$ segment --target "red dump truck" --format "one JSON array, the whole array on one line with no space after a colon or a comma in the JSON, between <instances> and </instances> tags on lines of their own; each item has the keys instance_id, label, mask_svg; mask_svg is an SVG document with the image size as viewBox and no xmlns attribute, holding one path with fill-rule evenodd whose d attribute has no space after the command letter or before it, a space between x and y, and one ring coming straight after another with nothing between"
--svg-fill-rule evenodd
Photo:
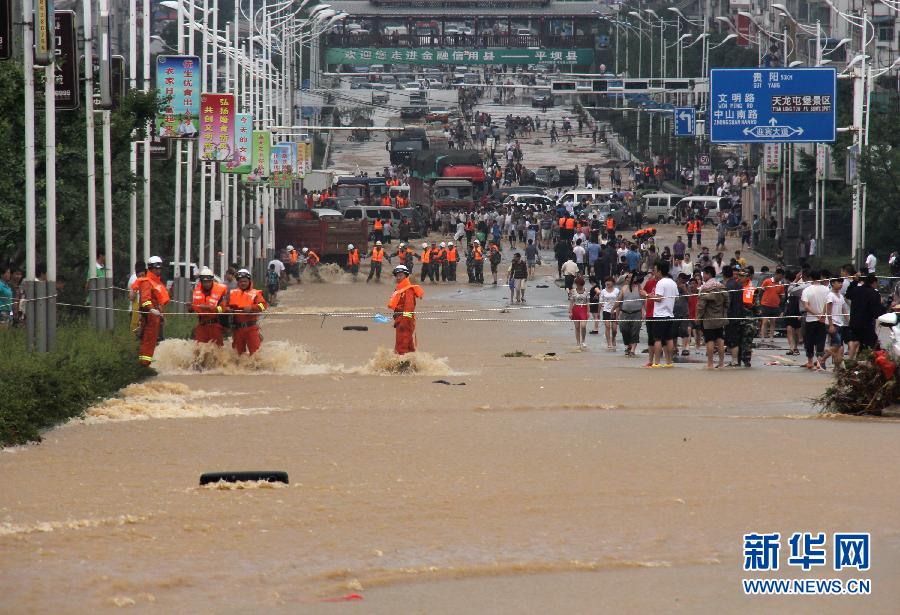
<instances>
[{"instance_id":1,"label":"red dump truck","mask_svg":"<svg viewBox=\"0 0 900 615\"><path fill-rule=\"evenodd\" d=\"M478 200L484 192L485 176L480 153L473 150L431 150L416 153L410 162L411 175L409 181L411 202L415 205L421 205L432 212L436 210L458 210L473 211Z\"/></svg>"},{"instance_id":2,"label":"red dump truck","mask_svg":"<svg viewBox=\"0 0 900 615\"><path fill-rule=\"evenodd\" d=\"M360 220L347 220L338 210L322 209L300 210L281 210L275 210L275 239L277 251L284 250L287 245L292 245L298 250L306 247L316 252L323 261L345 264L348 244L352 244L363 254L368 252L368 233L367 222Z\"/></svg>"}]
</instances>

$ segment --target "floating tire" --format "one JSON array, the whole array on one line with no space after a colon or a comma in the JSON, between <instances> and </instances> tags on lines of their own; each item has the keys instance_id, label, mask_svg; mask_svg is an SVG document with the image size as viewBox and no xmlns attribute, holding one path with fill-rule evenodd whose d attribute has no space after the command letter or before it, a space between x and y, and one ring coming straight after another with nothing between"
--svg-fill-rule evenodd
<instances>
[{"instance_id":1,"label":"floating tire","mask_svg":"<svg viewBox=\"0 0 900 615\"><path fill-rule=\"evenodd\" d=\"M212 483L221 482L230 482L259 481L289 483L287 472L281 471L244 471L240 472L213 472L201 474L199 483L201 486Z\"/></svg>"},{"instance_id":2,"label":"floating tire","mask_svg":"<svg viewBox=\"0 0 900 615\"><path fill-rule=\"evenodd\" d=\"M369 330L368 326L355 325L351 325L349 326L345 326L344 325L343 330L348 331L367 331Z\"/></svg>"}]
</instances>

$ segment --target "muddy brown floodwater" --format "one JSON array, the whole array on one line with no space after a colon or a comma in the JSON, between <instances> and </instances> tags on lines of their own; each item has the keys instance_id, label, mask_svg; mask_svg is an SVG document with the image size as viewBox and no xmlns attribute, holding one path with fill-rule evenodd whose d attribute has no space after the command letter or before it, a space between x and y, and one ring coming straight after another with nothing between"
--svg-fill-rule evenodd
<instances>
[{"instance_id":1,"label":"muddy brown floodwater","mask_svg":"<svg viewBox=\"0 0 900 615\"><path fill-rule=\"evenodd\" d=\"M297 316L296 312L384 311L391 284L303 284L282 293L281 304L265 322L263 351L248 361L214 349L197 356L190 342L168 341L159 349L158 376L92 408L86 418L48 432L44 443L0 452L0 612L95 612L122 609L185 613L305 612L442 613L479 612L896 612L900 601L900 472L897 422L821 418L810 403L829 379L788 364L762 365L781 351L757 351L754 369L707 372L701 363L684 363L671 370L644 370L641 361L606 352L602 336L589 336L589 352L575 352L570 324L471 321L468 317L565 319L562 307L496 313L461 310L503 306L507 289L429 285L421 309L446 310L419 321L420 354L401 365L390 354L394 330L369 318ZM781 569L758 577L870 578L873 594L865 597L747 597L742 592L743 534L756 530L782 533ZM872 532L872 570L853 575L823 567L807 573L786 565L786 537L796 531L828 533L851 530ZM291 484L197 487L200 473L229 470L285 470ZM528 305L561 304L562 290L531 285ZM362 324L369 331L344 331L343 326ZM532 357L502 357L517 350Z\"/></svg>"}]
</instances>

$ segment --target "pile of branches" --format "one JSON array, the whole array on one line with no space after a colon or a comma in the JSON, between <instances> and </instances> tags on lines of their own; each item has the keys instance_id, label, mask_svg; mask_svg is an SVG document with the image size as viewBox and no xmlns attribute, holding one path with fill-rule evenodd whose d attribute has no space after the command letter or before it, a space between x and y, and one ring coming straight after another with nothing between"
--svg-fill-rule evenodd
<instances>
[{"instance_id":1,"label":"pile of branches","mask_svg":"<svg viewBox=\"0 0 900 615\"><path fill-rule=\"evenodd\" d=\"M884 355L880 357L871 351L863 351L853 360L845 360L843 369L838 372L833 383L815 402L822 408L822 412L858 415L881 415L883 409L900 402L900 389L897 385L897 375L884 368Z\"/></svg>"}]
</instances>

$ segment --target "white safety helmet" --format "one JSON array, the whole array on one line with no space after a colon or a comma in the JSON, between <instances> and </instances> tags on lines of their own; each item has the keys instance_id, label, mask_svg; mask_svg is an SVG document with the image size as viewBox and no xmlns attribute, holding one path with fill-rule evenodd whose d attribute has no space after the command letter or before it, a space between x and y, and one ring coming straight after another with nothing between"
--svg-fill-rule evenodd
<instances>
[{"instance_id":1,"label":"white safety helmet","mask_svg":"<svg viewBox=\"0 0 900 615\"><path fill-rule=\"evenodd\" d=\"M354 249L354 245L352 244L348 244L347 248L349 249L347 250L352 250Z\"/></svg>"},{"instance_id":2,"label":"white safety helmet","mask_svg":"<svg viewBox=\"0 0 900 615\"><path fill-rule=\"evenodd\" d=\"M294 246L292 245L287 245L286 249L289 251L293 251L294 250Z\"/></svg>"},{"instance_id":3,"label":"white safety helmet","mask_svg":"<svg viewBox=\"0 0 900 615\"><path fill-rule=\"evenodd\" d=\"M303 253L306 253L310 250L306 247L303 247L302 250Z\"/></svg>"},{"instance_id":4,"label":"white safety helmet","mask_svg":"<svg viewBox=\"0 0 900 615\"><path fill-rule=\"evenodd\" d=\"M439 246L439 247L444 248L446 247L446 243L445 242L441 242Z\"/></svg>"},{"instance_id":5,"label":"white safety helmet","mask_svg":"<svg viewBox=\"0 0 900 615\"><path fill-rule=\"evenodd\" d=\"M147 264L148 268L158 266L162 267L163 263L162 259L158 256L152 256L148 259Z\"/></svg>"},{"instance_id":6,"label":"white safety helmet","mask_svg":"<svg viewBox=\"0 0 900 615\"><path fill-rule=\"evenodd\" d=\"M476 240L473 240L473 244L479 244L480 246L480 241L478 239L474 239Z\"/></svg>"},{"instance_id":7,"label":"white safety helmet","mask_svg":"<svg viewBox=\"0 0 900 615\"><path fill-rule=\"evenodd\" d=\"M399 244L399 248L403 248L407 246L406 245L404 242L402 242Z\"/></svg>"},{"instance_id":8,"label":"white safety helmet","mask_svg":"<svg viewBox=\"0 0 900 615\"><path fill-rule=\"evenodd\" d=\"M422 247L423 249L427 249L428 248L428 244L427 242L423 242Z\"/></svg>"},{"instance_id":9,"label":"white safety helmet","mask_svg":"<svg viewBox=\"0 0 900 615\"><path fill-rule=\"evenodd\" d=\"M450 241L447 245L451 247L454 246L454 242Z\"/></svg>"},{"instance_id":10,"label":"white safety helmet","mask_svg":"<svg viewBox=\"0 0 900 615\"><path fill-rule=\"evenodd\" d=\"M203 267L197 276L201 279L207 278L213 279L214 275L213 271L207 267Z\"/></svg>"},{"instance_id":11,"label":"white safety helmet","mask_svg":"<svg viewBox=\"0 0 900 615\"><path fill-rule=\"evenodd\" d=\"M241 269L237 271L236 276L237 279L242 278L252 279L252 277L250 271L246 269Z\"/></svg>"},{"instance_id":12,"label":"white safety helmet","mask_svg":"<svg viewBox=\"0 0 900 615\"><path fill-rule=\"evenodd\" d=\"M375 245L377 246L381 246L382 244L382 242L380 241L376 241Z\"/></svg>"},{"instance_id":13,"label":"white safety helmet","mask_svg":"<svg viewBox=\"0 0 900 615\"><path fill-rule=\"evenodd\" d=\"M409 269L404 265L397 265L393 270L393 274L402 273L408 276L409 274Z\"/></svg>"}]
</instances>

